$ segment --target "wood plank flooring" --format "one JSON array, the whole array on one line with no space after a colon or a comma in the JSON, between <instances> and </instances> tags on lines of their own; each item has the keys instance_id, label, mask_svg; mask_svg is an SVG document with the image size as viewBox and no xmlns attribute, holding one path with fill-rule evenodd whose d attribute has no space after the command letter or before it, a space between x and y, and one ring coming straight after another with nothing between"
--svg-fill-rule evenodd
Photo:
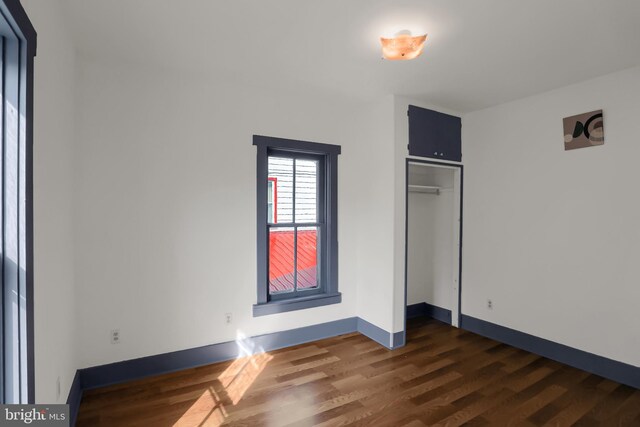
<instances>
[{"instance_id":1,"label":"wood plank flooring","mask_svg":"<svg viewBox=\"0 0 640 427\"><path fill-rule=\"evenodd\" d=\"M77 426L140 426L333 426L344 425L367 426L554 426L640 426L640 391L430 319L415 319L409 322L407 346L392 352L359 334L350 334L228 362L220 363L86 392L82 401Z\"/></svg>"}]
</instances>

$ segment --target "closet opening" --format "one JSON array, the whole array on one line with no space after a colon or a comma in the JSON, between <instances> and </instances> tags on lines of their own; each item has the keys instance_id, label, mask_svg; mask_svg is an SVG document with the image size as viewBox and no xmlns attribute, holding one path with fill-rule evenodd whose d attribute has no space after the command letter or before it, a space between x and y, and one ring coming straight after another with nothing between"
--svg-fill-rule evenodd
<instances>
[{"instance_id":1,"label":"closet opening","mask_svg":"<svg viewBox=\"0 0 640 427\"><path fill-rule=\"evenodd\" d=\"M459 327L461 297L460 296L461 274L463 165L449 164L407 158L406 166L405 291L405 332L407 319L422 317L435 319Z\"/></svg>"}]
</instances>

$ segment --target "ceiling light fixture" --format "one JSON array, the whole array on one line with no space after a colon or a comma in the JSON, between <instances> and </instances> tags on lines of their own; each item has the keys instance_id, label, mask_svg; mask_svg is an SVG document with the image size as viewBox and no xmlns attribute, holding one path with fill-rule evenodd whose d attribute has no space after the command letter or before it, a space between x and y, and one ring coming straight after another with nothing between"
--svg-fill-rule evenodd
<instances>
[{"instance_id":1,"label":"ceiling light fixture","mask_svg":"<svg viewBox=\"0 0 640 427\"><path fill-rule=\"evenodd\" d=\"M404 30L395 35L393 38L387 38L381 37L380 39L382 47L383 58L391 60L409 60L418 57L422 52L427 36L428 35L412 36L410 31Z\"/></svg>"}]
</instances>

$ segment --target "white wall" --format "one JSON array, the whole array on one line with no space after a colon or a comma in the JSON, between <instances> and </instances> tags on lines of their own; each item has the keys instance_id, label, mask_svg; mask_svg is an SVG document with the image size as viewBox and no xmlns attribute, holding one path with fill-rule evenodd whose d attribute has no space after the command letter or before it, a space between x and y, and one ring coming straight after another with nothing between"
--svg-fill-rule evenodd
<instances>
[{"instance_id":1,"label":"white wall","mask_svg":"<svg viewBox=\"0 0 640 427\"><path fill-rule=\"evenodd\" d=\"M394 207L392 202L395 189L393 164L390 160L393 156L393 97L385 97L371 106L361 118L361 122L355 124L364 134L365 145L358 156L360 178L367 182L347 196L356 200L354 215L358 232L356 250L353 255L357 266L358 294L357 315L365 320L387 331L393 331L393 307L390 303L393 299L393 278L394 237L393 233Z\"/></svg>"},{"instance_id":2,"label":"white wall","mask_svg":"<svg viewBox=\"0 0 640 427\"><path fill-rule=\"evenodd\" d=\"M387 199L392 190L392 166L383 164L392 152L390 104L366 105L318 93L290 94L189 76L147 67L82 58L79 72L78 137L79 191L75 206L79 217L76 237L78 297L81 348L79 368L231 340L241 333L249 336L295 328L360 315L381 327L391 330L391 299L392 209ZM339 163L339 278L342 304L255 318L251 315L256 298L255 164L256 150L252 143L253 133L343 145ZM382 138L376 119L388 110L388 139ZM110 330L119 328L123 342L114 346L109 341ZM368 291L366 303L356 298L361 288ZM233 312L233 324L225 325L226 312ZM387 234L387 242L382 241L377 233ZM387 151L376 151L387 142ZM372 165L381 172L371 174Z\"/></svg>"},{"instance_id":3,"label":"white wall","mask_svg":"<svg viewBox=\"0 0 640 427\"><path fill-rule=\"evenodd\" d=\"M438 195L423 193L410 193L408 195L408 222L407 245L407 305L425 302L431 303L434 287L433 277L434 261L434 248L433 239L435 226L435 199Z\"/></svg>"},{"instance_id":4,"label":"white wall","mask_svg":"<svg viewBox=\"0 0 640 427\"><path fill-rule=\"evenodd\" d=\"M465 169L462 313L640 367L640 342L637 325L640 296L638 257L640 253L640 202L639 195L640 123L640 67L628 70L500 106L464 115L463 146ZM564 152L562 118L597 109L604 109L605 145ZM486 308L487 298L493 299L493 311Z\"/></svg>"},{"instance_id":5,"label":"white wall","mask_svg":"<svg viewBox=\"0 0 640 427\"><path fill-rule=\"evenodd\" d=\"M426 302L445 309L453 310L454 286L454 258L458 258L458 254L455 249L454 234L454 223L458 217L455 207L455 196L453 187L446 189L442 189L435 202L434 238L432 240L435 247L433 251L434 258L433 281L433 290Z\"/></svg>"},{"instance_id":6,"label":"white wall","mask_svg":"<svg viewBox=\"0 0 640 427\"><path fill-rule=\"evenodd\" d=\"M74 146L74 132L75 54L65 23L60 13L58 1L37 2L30 0L22 0L23 4L38 34L38 49L35 61L34 104L34 219L35 247L34 258L36 403L61 403L65 401L76 370L76 330L75 313L73 228ZM56 380L60 377L60 395L57 396Z\"/></svg>"},{"instance_id":7,"label":"white wall","mask_svg":"<svg viewBox=\"0 0 640 427\"><path fill-rule=\"evenodd\" d=\"M451 310L454 284L454 268L453 264L454 248L454 238L453 229L455 216L453 188L441 190L439 195L424 193L409 193L408 231L407 298L408 305L424 302L446 309Z\"/></svg>"}]
</instances>

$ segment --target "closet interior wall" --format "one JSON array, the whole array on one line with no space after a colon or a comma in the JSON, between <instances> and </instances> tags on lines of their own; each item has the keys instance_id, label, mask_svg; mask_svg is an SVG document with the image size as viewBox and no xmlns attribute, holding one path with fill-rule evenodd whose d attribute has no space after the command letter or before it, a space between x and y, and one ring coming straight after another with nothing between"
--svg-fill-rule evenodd
<instances>
[{"instance_id":1,"label":"closet interior wall","mask_svg":"<svg viewBox=\"0 0 640 427\"><path fill-rule=\"evenodd\" d=\"M455 213L454 170L426 164L409 163L408 197L407 286L407 305L425 303L451 311L455 302L453 293L454 281L454 223L457 219Z\"/></svg>"}]
</instances>

